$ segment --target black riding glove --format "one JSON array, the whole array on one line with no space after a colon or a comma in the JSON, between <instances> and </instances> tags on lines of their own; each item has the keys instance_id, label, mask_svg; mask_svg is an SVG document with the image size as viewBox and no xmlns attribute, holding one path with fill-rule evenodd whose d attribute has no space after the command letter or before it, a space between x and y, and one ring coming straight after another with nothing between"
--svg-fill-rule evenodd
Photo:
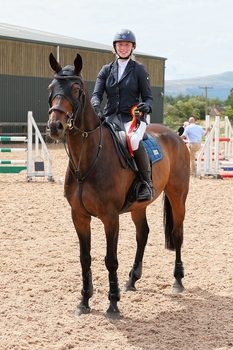
<instances>
[{"instance_id":1,"label":"black riding glove","mask_svg":"<svg viewBox=\"0 0 233 350\"><path fill-rule=\"evenodd\" d=\"M149 113L150 111L150 107L147 103L143 102L142 102L138 104L137 109L141 112L145 113Z\"/></svg>"},{"instance_id":2,"label":"black riding glove","mask_svg":"<svg viewBox=\"0 0 233 350\"><path fill-rule=\"evenodd\" d=\"M101 118L103 115L102 111L100 107L101 106L97 104L93 106L95 113Z\"/></svg>"}]
</instances>

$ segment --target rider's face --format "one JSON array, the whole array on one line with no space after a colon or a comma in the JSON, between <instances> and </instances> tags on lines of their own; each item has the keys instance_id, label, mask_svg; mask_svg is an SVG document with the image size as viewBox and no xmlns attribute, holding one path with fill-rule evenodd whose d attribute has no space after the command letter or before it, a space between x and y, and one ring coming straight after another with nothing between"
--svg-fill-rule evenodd
<instances>
[{"instance_id":1,"label":"rider's face","mask_svg":"<svg viewBox=\"0 0 233 350\"><path fill-rule=\"evenodd\" d=\"M121 57L123 58L127 58L131 53L131 51L133 47L133 43L125 41L119 41L121 42L116 42L116 46L115 44L117 54Z\"/></svg>"}]
</instances>

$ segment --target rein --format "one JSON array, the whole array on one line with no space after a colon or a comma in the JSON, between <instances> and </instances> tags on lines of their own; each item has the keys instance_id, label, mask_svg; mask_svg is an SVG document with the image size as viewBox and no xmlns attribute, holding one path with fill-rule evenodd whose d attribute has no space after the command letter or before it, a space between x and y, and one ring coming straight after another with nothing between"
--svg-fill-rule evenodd
<instances>
[{"instance_id":1,"label":"rein","mask_svg":"<svg viewBox=\"0 0 233 350\"><path fill-rule=\"evenodd\" d=\"M75 165L66 146L65 142L63 142L66 152L73 167L74 168L70 170L73 172L76 179L81 184L84 180L89 174L95 165L97 161L100 156L100 153L102 149L102 127L105 121L106 120L102 120L102 121L98 127L90 131L84 131L79 128L75 125L72 125L72 127L69 127L69 131L73 129L82 134L82 143L79 160L77 168ZM88 135L98 130L99 128L100 130L100 137L98 149L96 158L87 172L82 178L80 175L80 167L83 150L86 139L87 139Z\"/></svg>"}]
</instances>

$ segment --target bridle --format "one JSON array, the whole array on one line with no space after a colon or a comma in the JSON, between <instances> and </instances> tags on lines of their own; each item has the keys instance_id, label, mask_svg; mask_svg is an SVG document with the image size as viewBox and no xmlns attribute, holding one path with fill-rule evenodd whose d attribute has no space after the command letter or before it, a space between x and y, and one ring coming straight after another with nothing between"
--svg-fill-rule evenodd
<instances>
[{"instance_id":1,"label":"bridle","mask_svg":"<svg viewBox=\"0 0 233 350\"><path fill-rule=\"evenodd\" d=\"M69 130L73 129L75 125L76 118L81 114L85 106L85 102L86 98L83 86L84 85L82 80L80 76L74 75L68 75L62 76L58 74L54 74L54 80L61 80L61 85L65 85L64 86L64 90L67 90L67 96L64 92L60 87L59 83L59 87L52 91L49 96L49 104L50 108L49 108L48 112L49 116L53 111L58 111L65 114L67 117L67 123L66 123ZM58 95L64 96L67 100L68 99L71 104L72 108L72 112L71 114L61 106L57 104L53 106L51 106L53 99ZM78 99L76 101L70 94L70 88L69 84L66 83L71 81L69 80L72 80L77 84L80 86L80 94ZM63 80L63 84L62 83Z\"/></svg>"}]
</instances>

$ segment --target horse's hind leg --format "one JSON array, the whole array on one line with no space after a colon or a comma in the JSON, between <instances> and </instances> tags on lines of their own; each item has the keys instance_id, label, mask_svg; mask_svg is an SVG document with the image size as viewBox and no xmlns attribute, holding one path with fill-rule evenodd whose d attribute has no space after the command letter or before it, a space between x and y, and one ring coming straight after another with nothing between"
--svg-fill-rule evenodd
<instances>
[{"instance_id":1,"label":"horse's hind leg","mask_svg":"<svg viewBox=\"0 0 233 350\"><path fill-rule=\"evenodd\" d=\"M186 194L182 199L182 195L177 200L174 196L169 200L165 193L164 200L164 218L165 240L165 247L171 250L175 250L176 254L174 273L175 281L173 285L173 294L181 293L184 289L182 282L182 278L184 277L184 271L183 264L181 258L181 248L183 241L183 223L185 215L185 206Z\"/></svg>"},{"instance_id":2,"label":"horse's hind leg","mask_svg":"<svg viewBox=\"0 0 233 350\"><path fill-rule=\"evenodd\" d=\"M148 238L149 230L149 229L146 217L146 208L143 209L139 211L131 212L131 216L134 223L136 227L136 234L137 248L134 263L132 268L129 274L129 279L127 283L125 285L123 290L126 291L134 291L136 290L135 285L136 281L141 278L142 272L142 265L143 257Z\"/></svg>"}]
</instances>

